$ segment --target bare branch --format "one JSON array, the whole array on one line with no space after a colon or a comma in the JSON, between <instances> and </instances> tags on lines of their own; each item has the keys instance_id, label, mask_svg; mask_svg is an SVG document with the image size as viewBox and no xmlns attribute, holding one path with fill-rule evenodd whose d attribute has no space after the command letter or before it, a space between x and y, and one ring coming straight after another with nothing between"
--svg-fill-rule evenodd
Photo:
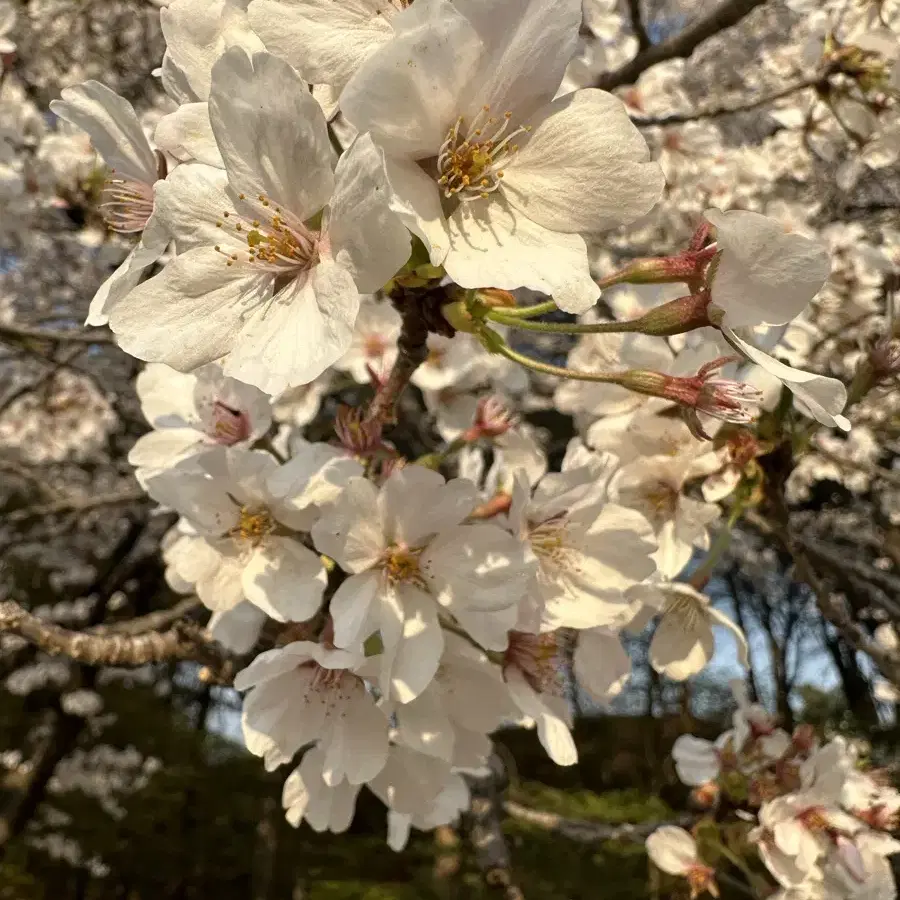
<instances>
[{"instance_id":1,"label":"bare branch","mask_svg":"<svg viewBox=\"0 0 900 900\"><path fill-rule=\"evenodd\" d=\"M181 600L171 608L155 611L146 615L107 625L96 626L89 631L94 635L108 635L112 634L129 635L137 635L166 628L200 607L202 602L196 597L188 597Z\"/></svg>"},{"instance_id":2,"label":"bare branch","mask_svg":"<svg viewBox=\"0 0 900 900\"><path fill-rule=\"evenodd\" d=\"M57 343L116 344L113 334L105 329L86 329L76 328L69 330L59 330L28 327L3 323L0 327L0 338L5 338L16 341L23 341L36 340Z\"/></svg>"},{"instance_id":3,"label":"bare branch","mask_svg":"<svg viewBox=\"0 0 900 900\"><path fill-rule=\"evenodd\" d=\"M753 512L747 512L746 519L765 534L777 537L794 559L799 574L812 590L822 614L854 649L869 656L886 679L900 688L900 653L880 645L864 626L854 619L839 595L832 591L816 571L810 558L810 553L816 556L816 547L810 547L808 542L794 537L786 530L767 519ZM824 558L817 555L817 562L822 563L828 558L826 553Z\"/></svg>"},{"instance_id":4,"label":"bare branch","mask_svg":"<svg viewBox=\"0 0 900 900\"><path fill-rule=\"evenodd\" d=\"M655 117L631 117L634 124L640 127L676 125L698 120L719 118L731 114L747 112L773 103L779 100L824 83L823 77L818 75L792 84L779 90L750 99L707 107L692 111Z\"/></svg>"},{"instance_id":5,"label":"bare branch","mask_svg":"<svg viewBox=\"0 0 900 900\"><path fill-rule=\"evenodd\" d=\"M648 34L642 15L640 0L627 0L627 3L632 31L638 42L639 51L642 51L650 47L652 43Z\"/></svg>"},{"instance_id":6,"label":"bare branch","mask_svg":"<svg viewBox=\"0 0 900 900\"><path fill-rule=\"evenodd\" d=\"M665 825L677 825L688 828L696 822L696 816L685 815L673 821L654 821L638 823L603 824L582 820L565 818L554 813L533 809L513 801L506 801L503 805L504 811L514 819L539 827L581 843L592 843L613 840L628 840L641 841L658 828Z\"/></svg>"},{"instance_id":7,"label":"bare branch","mask_svg":"<svg viewBox=\"0 0 900 900\"><path fill-rule=\"evenodd\" d=\"M0 602L0 631L18 635L48 654L66 656L77 662L90 665L137 666L172 660L195 661L207 667L214 680L224 683L231 682L238 667L237 659L216 642L209 638L201 627L189 622L179 622L171 629L164 632L152 631L135 635L123 634L94 634L66 629L31 614L13 601Z\"/></svg>"},{"instance_id":8,"label":"bare branch","mask_svg":"<svg viewBox=\"0 0 900 900\"><path fill-rule=\"evenodd\" d=\"M32 519L69 512L80 513L106 506L148 501L146 493L139 489L131 489L83 498L61 500L56 502L26 507L13 511L7 515L5 521L9 524L16 524Z\"/></svg>"},{"instance_id":9,"label":"bare branch","mask_svg":"<svg viewBox=\"0 0 900 900\"><path fill-rule=\"evenodd\" d=\"M469 840L473 848L477 865L482 874L485 884L506 900L524 900L524 894L514 881L509 850L502 829L502 793L507 783L505 766L498 754L493 753L486 773L467 777L472 799L470 809L465 818Z\"/></svg>"},{"instance_id":10,"label":"bare branch","mask_svg":"<svg viewBox=\"0 0 900 900\"><path fill-rule=\"evenodd\" d=\"M617 69L601 74L595 83L596 87L607 90L624 85L633 84L643 72L657 64L671 59L689 57L698 46L716 34L737 24L756 8L768 0L726 0L719 7L669 39L640 50L634 58Z\"/></svg>"},{"instance_id":11,"label":"bare branch","mask_svg":"<svg viewBox=\"0 0 900 900\"><path fill-rule=\"evenodd\" d=\"M71 363L88 348L84 347L77 347L72 350L64 360L57 362L37 379L16 389L6 397L0 405L0 417L4 414L15 402L25 395L39 391L51 382L59 372L70 367Z\"/></svg>"},{"instance_id":12,"label":"bare branch","mask_svg":"<svg viewBox=\"0 0 900 900\"><path fill-rule=\"evenodd\" d=\"M397 403L415 371L427 358L427 339L429 331L428 324L414 298L409 298L404 302L399 302L395 304L402 318L401 332L398 341L398 356L387 378L379 388L364 418L367 423L386 423L395 421Z\"/></svg>"}]
</instances>

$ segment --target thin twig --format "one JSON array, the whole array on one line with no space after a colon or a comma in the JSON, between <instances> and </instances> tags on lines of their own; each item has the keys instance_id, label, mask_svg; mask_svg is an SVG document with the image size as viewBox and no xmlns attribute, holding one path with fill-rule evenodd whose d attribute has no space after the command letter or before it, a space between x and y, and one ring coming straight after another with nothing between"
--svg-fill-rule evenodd
<instances>
[{"instance_id":1,"label":"thin twig","mask_svg":"<svg viewBox=\"0 0 900 900\"><path fill-rule=\"evenodd\" d=\"M149 499L144 491L137 489L130 489L121 491L82 498L61 500L56 502L25 507L9 513L5 518L6 524L17 524L32 519L69 512L80 513L107 506L145 501Z\"/></svg>"},{"instance_id":2,"label":"thin twig","mask_svg":"<svg viewBox=\"0 0 900 900\"><path fill-rule=\"evenodd\" d=\"M750 511L746 516L746 520L765 534L776 537L793 557L798 573L811 589L822 614L840 633L845 640L856 650L864 653L870 657L884 677L896 686L900 688L900 653L880 645L863 625L853 619L839 595L831 591L815 570L802 540L796 538L786 529L756 513Z\"/></svg>"},{"instance_id":3,"label":"thin twig","mask_svg":"<svg viewBox=\"0 0 900 900\"><path fill-rule=\"evenodd\" d=\"M634 83L644 71L659 63L672 59L689 57L698 46L713 36L737 24L756 8L764 4L768 0L726 0L722 5L669 39L640 50L635 57L617 69L601 74L595 82L595 86L605 90Z\"/></svg>"},{"instance_id":4,"label":"thin twig","mask_svg":"<svg viewBox=\"0 0 900 900\"><path fill-rule=\"evenodd\" d=\"M196 597L183 598L171 608L155 611L142 616L106 625L95 626L89 630L91 635L137 635L166 628L201 607L201 601Z\"/></svg>"},{"instance_id":5,"label":"thin twig","mask_svg":"<svg viewBox=\"0 0 900 900\"><path fill-rule=\"evenodd\" d=\"M21 386L9 394L0 405L0 417L4 414L15 402L25 395L39 391L51 382L59 372L70 367L73 361L88 348L79 347L73 349L65 359L57 362L53 366L34 381Z\"/></svg>"},{"instance_id":6,"label":"thin twig","mask_svg":"<svg viewBox=\"0 0 900 900\"><path fill-rule=\"evenodd\" d=\"M691 111L676 113L655 117L631 117L634 124L640 127L676 125L698 120L719 118L728 115L751 111L802 91L824 83L823 75L816 75L773 92L738 102L724 103Z\"/></svg>"}]
</instances>

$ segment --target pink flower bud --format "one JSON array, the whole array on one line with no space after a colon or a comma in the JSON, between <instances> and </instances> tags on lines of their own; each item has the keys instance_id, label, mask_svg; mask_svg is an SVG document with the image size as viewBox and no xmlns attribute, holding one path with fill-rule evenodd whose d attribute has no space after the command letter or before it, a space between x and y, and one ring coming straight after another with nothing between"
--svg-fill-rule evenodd
<instances>
[{"instance_id":1,"label":"pink flower bud","mask_svg":"<svg viewBox=\"0 0 900 900\"><path fill-rule=\"evenodd\" d=\"M516 424L516 418L499 398L492 395L479 400L473 425L460 436L466 442L473 442L481 438L494 438L503 434Z\"/></svg>"}]
</instances>

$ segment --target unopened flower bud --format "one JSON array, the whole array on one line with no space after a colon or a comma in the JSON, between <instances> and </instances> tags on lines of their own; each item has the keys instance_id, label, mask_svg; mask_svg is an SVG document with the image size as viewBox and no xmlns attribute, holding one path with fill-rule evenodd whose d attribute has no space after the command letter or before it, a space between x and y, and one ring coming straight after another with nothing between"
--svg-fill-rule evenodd
<instances>
[{"instance_id":1,"label":"unopened flower bud","mask_svg":"<svg viewBox=\"0 0 900 900\"><path fill-rule=\"evenodd\" d=\"M513 294L509 291L496 288L482 288L476 291L476 299L487 306L493 308L512 308L516 306L516 300Z\"/></svg>"},{"instance_id":2,"label":"unopened flower bud","mask_svg":"<svg viewBox=\"0 0 900 900\"><path fill-rule=\"evenodd\" d=\"M516 423L516 418L499 398L492 395L479 400L473 424L461 436L462 440L468 443L484 438L492 438L500 436L510 429Z\"/></svg>"},{"instance_id":3,"label":"unopened flower bud","mask_svg":"<svg viewBox=\"0 0 900 900\"><path fill-rule=\"evenodd\" d=\"M700 250L687 250L668 257L653 257L636 259L619 271L598 282L601 287L607 287L617 284L627 283L632 284L659 284L697 281L702 278L706 266L715 253L713 247Z\"/></svg>"},{"instance_id":4,"label":"unopened flower bud","mask_svg":"<svg viewBox=\"0 0 900 900\"><path fill-rule=\"evenodd\" d=\"M711 809L716 806L720 793L720 789L716 782L711 781L692 789L690 796L690 803L695 809L706 810Z\"/></svg>"}]
</instances>

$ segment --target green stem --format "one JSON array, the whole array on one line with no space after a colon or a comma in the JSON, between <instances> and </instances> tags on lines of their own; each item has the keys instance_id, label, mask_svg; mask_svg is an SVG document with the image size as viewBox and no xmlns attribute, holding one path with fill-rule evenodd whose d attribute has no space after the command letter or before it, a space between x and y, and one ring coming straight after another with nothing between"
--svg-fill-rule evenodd
<instances>
[{"instance_id":1,"label":"green stem","mask_svg":"<svg viewBox=\"0 0 900 900\"><path fill-rule=\"evenodd\" d=\"M462 437L457 437L440 450L422 456L415 460L415 464L437 470L450 457L462 449L471 442Z\"/></svg>"},{"instance_id":2,"label":"green stem","mask_svg":"<svg viewBox=\"0 0 900 900\"><path fill-rule=\"evenodd\" d=\"M582 372L541 362L517 352L503 342L499 342L491 347L497 352L514 362L525 367L544 374L570 379L592 382L616 384L620 383L623 373L590 373Z\"/></svg>"},{"instance_id":3,"label":"green stem","mask_svg":"<svg viewBox=\"0 0 900 900\"><path fill-rule=\"evenodd\" d=\"M520 307L502 307L503 316L518 318L519 317L530 318L558 310L558 308L554 301L546 301L546 302L530 306Z\"/></svg>"},{"instance_id":4,"label":"green stem","mask_svg":"<svg viewBox=\"0 0 900 900\"><path fill-rule=\"evenodd\" d=\"M508 315L505 308L493 308L485 316L492 321L509 327L545 333L584 334L624 333L636 331L640 319L621 322L579 323L562 323L536 322Z\"/></svg>"}]
</instances>

